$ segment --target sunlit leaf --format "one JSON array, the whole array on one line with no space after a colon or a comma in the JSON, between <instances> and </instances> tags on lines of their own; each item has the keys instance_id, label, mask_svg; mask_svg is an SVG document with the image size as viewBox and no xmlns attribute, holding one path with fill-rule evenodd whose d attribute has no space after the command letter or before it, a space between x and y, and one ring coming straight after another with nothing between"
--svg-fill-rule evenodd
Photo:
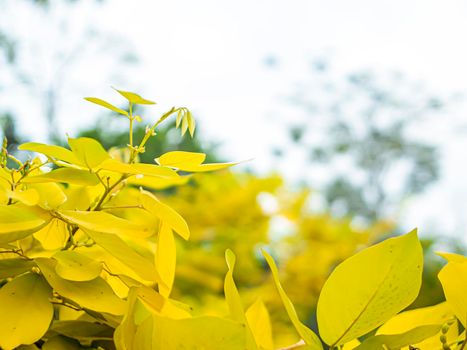
<instances>
[{"instance_id":1,"label":"sunlit leaf","mask_svg":"<svg viewBox=\"0 0 467 350\"><path fill-rule=\"evenodd\" d=\"M56 272L61 278L73 281L89 281L99 276L102 270L102 264L99 262L75 251L60 251L54 254L53 257L57 262L55 269Z\"/></svg>"},{"instance_id":2,"label":"sunlit leaf","mask_svg":"<svg viewBox=\"0 0 467 350\"><path fill-rule=\"evenodd\" d=\"M157 246L155 257L156 267L160 277L164 284L160 286L159 291L164 297L168 298L172 289L175 277L176 257L176 248L174 235L170 227L163 223L158 233Z\"/></svg>"},{"instance_id":3,"label":"sunlit leaf","mask_svg":"<svg viewBox=\"0 0 467 350\"><path fill-rule=\"evenodd\" d=\"M91 138L83 137L75 139L69 137L68 142L73 153L80 162L80 164L90 169L94 169L100 165L101 163L110 158L110 157L106 150L102 146L99 142Z\"/></svg>"},{"instance_id":4,"label":"sunlit leaf","mask_svg":"<svg viewBox=\"0 0 467 350\"><path fill-rule=\"evenodd\" d=\"M90 186L97 185L99 181L95 174L92 174L88 171L71 168L59 168L49 172L38 175L26 177L23 181L23 183L32 183L55 182L59 182L83 186Z\"/></svg>"},{"instance_id":5,"label":"sunlit leaf","mask_svg":"<svg viewBox=\"0 0 467 350\"><path fill-rule=\"evenodd\" d=\"M69 233L67 228L67 224L61 220L54 218L44 227L33 234L35 238L39 241L44 249L49 250L53 250L60 249L64 247L69 237Z\"/></svg>"},{"instance_id":6,"label":"sunlit leaf","mask_svg":"<svg viewBox=\"0 0 467 350\"><path fill-rule=\"evenodd\" d=\"M451 309L465 328L467 325L467 297L466 299L467 291L467 262L457 262L451 261L443 267L438 276L443 288L446 300Z\"/></svg>"},{"instance_id":7,"label":"sunlit leaf","mask_svg":"<svg viewBox=\"0 0 467 350\"><path fill-rule=\"evenodd\" d=\"M9 205L11 206L0 206L0 243L9 243L23 238L39 230L47 225L51 218L51 217L44 213L39 213L36 211L17 206Z\"/></svg>"},{"instance_id":8,"label":"sunlit leaf","mask_svg":"<svg viewBox=\"0 0 467 350\"><path fill-rule=\"evenodd\" d=\"M75 302L81 306L99 312L104 312L116 315L121 315L125 312L126 306L124 301L117 297L108 284L102 278L98 277L90 281L79 282L66 280L58 276L55 271L56 260L52 259L38 258L35 260L47 281L57 293Z\"/></svg>"},{"instance_id":9,"label":"sunlit leaf","mask_svg":"<svg viewBox=\"0 0 467 350\"><path fill-rule=\"evenodd\" d=\"M85 97L87 98L83 98L88 101L99 105L115 112L123 115L128 116L128 112L117 107L101 99L93 97Z\"/></svg>"},{"instance_id":10,"label":"sunlit leaf","mask_svg":"<svg viewBox=\"0 0 467 350\"><path fill-rule=\"evenodd\" d=\"M277 289L283 304L291 321L297 332L300 336L311 349L322 350L323 348L321 342L316 334L310 329L303 324L298 317L297 313L293 304L287 295L282 286L279 279L279 275L277 267L273 259L267 252L263 250L262 253L271 270L272 275Z\"/></svg>"},{"instance_id":11,"label":"sunlit leaf","mask_svg":"<svg viewBox=\"0 0 467 350\"><path fill-rule=\"evenodd\" d=\"M202 164L207 156L203 153L201 153L178 151L173 151L164 154L154 160L160 165L170 167L184 171L191 172L205 172L219 170L227 168L239 163L222 163Z\"/></svg>"},{"instance_id":12,"label":"sunlit leaf","mask_svg":"<svg viewBox=\"0 0 467 350\"><path fill-rule=\"evenodd\" d=\"M388 239L376 245L366 249L349 258L336 267L322 288L317 307L318 325L322 339L328 344L334 346L344 344L367 333L382 324L412 303L417 296L420 289L423 265L423 258L422 249L415 230L408 234L400 237Z\"/></svg>"},{"instance_id":13,"label":"sunlit leaf","mask_svg":"<svg viewBox=\"0 0 467 350\"><path fill-rule=\"evenodd\" d=\"M121 90L114 89L130 102L134 104L142 104L146 105L155 104L155 102L148 100L135 93Z\"/></svg>"},{"instance_id":14,"label":"sunlit leaf","mask_svg":"<svg viewBox=\"0 0 467 350\"><path fill-rule=\"evenodd\" d=\"M76 157L76 155L70 150L63 147L33 142L28 142L30 143L25 143L19 146L18 149L21 150L29 151L43 154L50 158L61 160L68 163L73 164L77 164L81 163Z\"/></svg>"},{"instance_id":15,"label":"sunlit leaf","mask_svg":"<svg viewBox=\"0 0 467 350\"><path fill-rule=\"evenodd\" d=\"M261 349L273 349L273 340L271 323L269 313L261 299L257 299L246 311L246 317L248 321L248 324L252 332L257 345Z\"/></svg>"},{"instance_id":16,"label":"sunlit leaf","mask_svg":"<svg viewBox=\"0 0 467 350\"><path fill-rule=\"evenodd\" d=\"M51 296L51 289L41 276L33 273L29 273L15 278L0 289L0 307L3 317L0 317L0 345L3 349L8 350L12 349L21 344L32 344L41 338L47 330L52 319L53 313L53 307L49 300Z\"/></svg>"}]
</instances>

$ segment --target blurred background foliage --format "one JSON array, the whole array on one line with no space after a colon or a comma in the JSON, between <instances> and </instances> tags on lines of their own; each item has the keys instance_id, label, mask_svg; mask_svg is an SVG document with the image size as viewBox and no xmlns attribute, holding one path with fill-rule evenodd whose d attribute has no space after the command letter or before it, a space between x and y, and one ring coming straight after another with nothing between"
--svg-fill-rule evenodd
<instances>
[{"instance_id":1,"label":"blurred background foliage","mask_svg":"<svg viewBox=\"0 0 467 350\"><path fill-rule=\"evenodd\" d=\"M315 326L315 304L322 285L334 266L359 250L394 234L401 233L397 218L406 199L421 194L440 177L439 151L429 140L417 139L413 133L426 118L438 118L453 99L440 97L413 84L401 74L361 71L341 76L332 72L330 59L313 60L309 73L292 91L286 102L295 106L300 117L291 122L286 118L283 127L288 143L277 143L271 151L279 159L287 158L292 151L302 154L303 165L302 178L295 183L287 182L281 174L259 175L249 171L195 175L188 186L164 190L160 195L186 218L192 233L189 242L180 242L174 298L199 306L197 312L218 313L226 309L223 303L224 251L230 247L237 256L236 279L247 304L261 296L271 311L277 343L293 343L296 337L287 323L279 300L259 252L262 247L269 248L278 261L282 280L301 316L310 326ZM4 71L0 78L0 95L13 84L31 89L43 103L43 119L34 122L48 124L46 137L50 142L63 143L64 137L57 132L57 105L60 101L60 92L67 79L67 69L84 54L77 43L71 53L57 52L55 63L64 67L59 75L39 84L24 66L22 44L0 27L0 63ZM181 138L174 133L171 123L166 123L148 145L141 161L150 162L165 151L182 150L207 153L208 161L225 161L216 143L203 137L199 127L195 138ZM425 275L422 292L413 306L433 305L442 299L442 291L436 277L442 263L432 252L441 245L453 251L462 251L462 246L445 238L425 238ZM93 126L80 129L78 136L96 137L107 148L124 146L127 142L125 119L102 113ZM18 129L16 113L0 106L0 124L3 136L9 140L9 151L14 153L18 144L27 141ZM134 64L138 60L118 46L110 49L112 56L117 50L121 65ZM50 11L51 3L45 0L29 1L41 11ZM83 41L102 41L103 36L91 31L84 34ZM135 130L136 138L142 138L145 125L139 125ZM275 61L273 57L266 60L273 70ZM325 173L324 182L313 174ZM320 199L318 209L313 204L316 198ZM75 1L62 1L72 7ZM0 10L5 3L0 0Z\"/></svg>"}]
</instances>

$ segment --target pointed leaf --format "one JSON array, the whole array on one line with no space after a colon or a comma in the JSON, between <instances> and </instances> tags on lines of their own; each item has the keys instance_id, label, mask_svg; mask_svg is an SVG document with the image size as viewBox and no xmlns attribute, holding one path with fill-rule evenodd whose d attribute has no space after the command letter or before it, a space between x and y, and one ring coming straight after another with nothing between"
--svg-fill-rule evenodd
<instances>
[{"instance_id":1,"label":"pointed leaf","mask_svg":"<svg viewBox=\"0 0 467 350\"><path fill-rule=\"evenodd\" d=\"M246 312L246 316L249 325L252 332L257 345L261 349L273 349L273 341L271 323L269 313L261 299L257 299L255 303L250 306Z\"/></svg>"},{"instance_id":2,"label":"pointed leaf","mask_svg":"<svg viewBox=\"0 0 467 350\"><path fill-rule=\"evenodd\" d=\"M33 142L28 142L30 143L25 143L19 146L18 149L21 150L29 151L43 154L50 158L60 160L72 164L80 164L80 162L73 153L73 152L68 149L58 146L39 143Z\"/></svg>"},{"instance_id":3,"label":"pointed leaf","mask_svg":"<svg viewBox=\"0 0 467 350\"><path fill-rule=\"evenodd\" d=\"M446 299L447 302L456 316L465 328L467 325L467 298L465 297L467 294L467 262L450 262L443 267L438 276L443 288Z\"/></svg>"},{"instance_id":4,"label":"pointed leaf","mask_svg":"<svg viewBox=\"0 0 467 350\"><path fill-rule=\"evenodd\" d=\"M117 107L101 99L93 97L87 97L83 99L96 104L97 104L115 112L123 115L128 116L128 112Z\"/></svg>"},{"instance_id":5,"label":"pointed leaf","mask_svg":"<svg viewBox=\"0 0 467 350\"><path fill-rule=\"evenodd\" d=\"M404 236L389 239L362 251L346 260L337 266L323 286L318 302L317 309L318 324L321 337L327 344L334 346L344 344L369 332L382 324L412 303L417 296L420 289L423 265L423 252L415 230Z\"/></svg>"},{"instance_id":6,"label":"pointed leaf","mask_svg":"<svg viewBox=\"0 0 467 350\"><path fill-rule=\"evenodd\" d=\"M97 185L99 181L95 174L93 174L88 171L71 168L60 168L43 174L33 176L29 176L22 180L23 183L35 183L54 182L58 182L71 184L81 186L92 186Z\"/></svg>"},{"instance_id":7,"label":"pointed leaf","mask_svg":"<svg viewBox=\"0 0 467 350\"><path fill-rule=\"evenodd\" d=\"M83 137L75 139L69 137L68 142L73 153L80 162L83 165L90 169L93 169L97 167L104 161L110 158L109 154L106 151L99 142L91 138Z\"/></svg>"},{"instance_id":8,"label":"pointed leaf","mask_svg":"<svg viewBox=\"0 0 467 350\"><path fill-rule=\"evenodd\" d=\"M119 93L131 103L136 104L142 104L146 105L155 104L155 102L148 100L135 93L121 90L114 89Z\"/></svg>"}]
</instances>

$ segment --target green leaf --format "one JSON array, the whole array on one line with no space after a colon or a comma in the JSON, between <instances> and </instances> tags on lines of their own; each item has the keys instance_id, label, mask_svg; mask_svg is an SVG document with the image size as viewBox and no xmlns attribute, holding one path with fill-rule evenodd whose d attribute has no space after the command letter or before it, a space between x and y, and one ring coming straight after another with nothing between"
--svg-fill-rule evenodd
<instances>
[{"instance_id":1,"label":"green leaf","mask_svg":"<svg viewBox=\"0 0 467 350\"><path fill-rule=\"evenodd\" d=\"M117 107L101 99L93 97L87 97L83 99L96 104L97 104L115 112L123 115L128 116L128 112Z\"/></svg>"},{"instance_id":2,"label":"green leaf","mask_svg":"<svg viewBox=\"0 0 467 350\"><path fill-rule=\"evenodd\" d=\"M44 350L76 350L85 349L85 348L80 346L79 342L76 341L59 335L60 336L54 336L47 340L44 344L42 348Z\"/></svg>"},{"instance_id":3,"label":"green leaf","mask_svg":"<svg viewBox=\"0 0 467 350\"><path fill-rule=\"evenodd\" d=\"M75 224L84 229L105 233L122 234L134 237L146 237L150 236L155 232L151 232L151 228L113 215L108 213L96 211L82 211L64 210L58 212L63 218Z\"/></svg>"},{"instance_id":4,"label":"green leaf","mask_svg":"<svg viewBox=\"0 0 467 350\"><path fill-rule=\"evenodd\" d=\"M304 341L310 348L310 350L322 350L323 348L321 342L316 334L310 329L303 324L298 317L297 313L293 304L287 295L282 286L279 279L279 273L276 265L273 259L267 252L263 250L262 253L271 270L275 285L278 292L289 317L297 332Z\"/></svg>"},{"instance_id":5,"label":"green leaf","mask_svg":"<svg viewBox=\"0 0 467 350\"><path fill-rule=\"evenodd\" d=\"M99 184L99 179L93 174L88 171L71 168L60 168L43 174L32 176L25 177L22 181L24 183L42 183L53 182L66 183L74 185L83 186L93 186Z\"/></svg>"},{"instance_id":6,"label":"green leaf","mask_svg":"<svg viewBox=\"0 0 467 350\"><path fill-rule=\"evenodd\" d=\"M68 149L59 146L42 144L43 143L29 142L30 143L25 143L19 146L18 149L28 151L40 153L45 155L50 158L60 160L70 164L79 164L80 162L73 153L73 152Z\"/></svg>"},{"instance_id":7,"label":"green leaf","mask_svg":"<svg viewBox=\"0 0 467 350\"><path fill-rule=\"evenodd\" d=\"M317 309L318 325L322 339L332 347L344 344L369 332L382 324L412 303L418 295L421 284L423 265L423 252L415 230L408 234L400 237L392 238L364 250L346 260L337 266L323 286L318 302Z\"/></svg>"},{"instance_id":8,"label":"green leaf","mask_svg":"<svg viewBox=\"0 0 467 350\"><path fill-rule=\"evenodd\" d=\"M136 104L141 104L148 105L155 104L155 102L148 100L135 93L121 90L114 89L119 93L131 103Z\"/></svg>"},{"instance_id":9,"label":"green leaf","mask_svg":"<svg viewBox=\"0 0 467 350\"><path fill-rule=\"evenodd\" d=\"M118 297L107 283L102 278L98 277L90 281L79 282L66 280L58 276L55 271L56 262L54 259L40 258L35 258L36 263L42 272L47 281L55 291L64 297L73 301L83 307L99 312L103 312L121 316L126 311L126 303Z\"/></svg>"},{"instance_id":10,"label":"green leaf","mask_svg":"<svg viewBox=\"0 0 467 350\"><path fill-rule=\"evenodd\" d=\"M380 335L369 337L353 350L398 350L404 347L417 344L428 338L435 336L441 330L441 325L423 325L425 326L420 326L401 334L391 335ZM438 348L442 348L440 344Z\"/></svg>"},{"instance_id":11,"label":"green leaf","mask_svg":"<svg viewBox=\"0 0 467 350\"><path fill-rule=\"evenodd\" d=\"M74 281L89 281L94 279L99 276L102 270L102 264L98 261L92 259L87 256L75 251L67 250L59 251L52 256L57 262L55 269L56 273L63 279Z\"/></svg>"},{"instance_id":12,"label":"green leaf","mask_svg":"<svg viewBox=\"0 0 467 350\"><path fill-rule=\"evenodd\" d=\"M106 150L102 146L99 142L91 138L82 137L74 139L72 138L67 139L71 149L72 149L73 153L80 162L79 163L92 170L98 167L101 163L110 158L110 157Z\"/></svg>"},{"instance_id":13,"label":"green leaf","mask_svg":"<svg viewBox=\"0 0 467 350\"><path fill-rule=\"evenodd\" d=\"M22 344L31 344L37 341L46 333L53 316L53 307L49 300L52 295L50 287L39 274L29 273L24 275L17 277L0 289L0 307L3 317L0 318L0 346L5 350L13 349Z\"/></svg>"}]
</instances>

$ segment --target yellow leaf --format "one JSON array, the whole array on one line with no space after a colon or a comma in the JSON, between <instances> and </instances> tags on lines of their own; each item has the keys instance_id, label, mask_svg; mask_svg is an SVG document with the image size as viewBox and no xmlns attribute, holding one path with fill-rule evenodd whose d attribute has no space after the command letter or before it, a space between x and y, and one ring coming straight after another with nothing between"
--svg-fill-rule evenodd
<instances>
[{"instance_id":1,"label":"yellow leaf","mask_svg":"<svg viewBox=\"0 0 467 350\"><path fill-rule=\"evenodd\" d=\"M142 190L141 195L142 206L149 212L157 217L165 224L176 232L182 237L186 240L188 239L190 234L188 226L186 222L180 214L179 214L173 209L167 205L159 201L152 193Z\"/></svg>"},{"instance_id":2,"label":"yellow leaf","mask_svg":"<svg viewBox=\"0 0 467 350\"><path fill-rule=\"evenodd\" d=\"M381 335L373 336L368 338L355 348L355 350L399 350L404 347L420 343L426 339L435 336L440 331L441 327L440 325L423 325L425 326L420 326L401 334L393 335Z\"/></svg>"},{"instance_id":3,"label":"yellow leaf","mask_svg":"<svg viewBox=\"0 0 467 350\"><path fill-rule=\"evenodd\" d=\"M442 257L448 261L451 262L455 262L460 263L467 262L467 257L464 256L459 254L444 252L437 252L436 254Z\"/></svg>"},{"instance_id":4,"label":"yellow leaf","mask_svg":"<svg viewBox=\"0 0 467 350\"><path fill-rule=\"evenodd\" d=\"M155 232L151 232L151 228L104 212L88 211L80 211L64 210L58 212L63 218L84 229L105 233L122 234L134 237L146 237L150 236Z\"/></svg>"},{"instance_id":5,"label":"yellow leaf","mask_svg":"<svg viewBox=\"0 0 467 350\"><path fill-rule=\"evenodd\" d=\"M83 99L96 104L97 104L115 112L123 115L128 116L128 112L117 107L101 99L93 97L87 97Z\"/></svg>"},{"instance_id":6,"label":"yellow leaf","mask_svg":"<svg viewBox=\"0 0 467 350\"><path fill-rule=\"evenodd\" d=\"M257 299L246 311L246 317L248 321L248 324L252 332L257 345L261 349L266 349L268 350L273 349L273 344L272 331L269 313L261 299Z\"/></svg>"},{"instance_id":7,"label":"yellow leaf","mask_svg":"<svg viewBox=\"0 0 467 350\"><path fill-rule=\"evenodd\" d=\"M33 234L35 238L39 241L44 249L49 250L55 250L60 249L64 247L69 237L68 229L67 228L67 224L61 220L54 218L44 227Z\"/></svg>"},{"instance_id":8,"label":"yellow leaf","mask_svg":"<svg viewBox=\"0 0 467 350\"><path fill-rule=\"evenodd\" d=\"M155 102L142 98L141 96L135 93L121 90L114 89L119 93L131 103L134 104L144 104L146 105L155 104Z\"/></svg>"},{"instance_id":9,"label":"yellow leaf","mask_svg":"<svg viewBox=\"0 0 467 350\"><path fill-rule=\"evenodd\" d=\"M54 254L53 257L57 262L55 269L56 273L63 279L74 281L89 281L99 276L102 270L102 264L99 262L75 251L66 250L64 251L60 251Z\"/></svg>"},{"instance_id":10,"label":"yellow leaf","mask_svg":"<svg viewBox=\"0 0 467 350\"><path fill-rule=\"evenodd\" d=\"M55 291L64 297L73 301L83 307L99 312L103 312L118 315L124 314L126 307L126 303L115 295L111 288L102 278L98 277L90 281L85 281L81 282L65 280L58 276L55 271L56 262L54 259L36 258L35 261L42 272L47 281Z\"/></svg>"},{"instance_id":11,"label":"yellow leaf","mask_svg":"<svg viewBox=\"0 0 467 350\"><path fill-rule=\"evenodd\" d=\"M80 343L76 341L59 335L58 336L54 336L48 339L44 344L42 348L44 350L75 350L86 349L82 347L78 344Z\"/></svg>"},{"instance_id":12,"label":"yellow leaf","mask_svg":"<svg viewBox=\"0 0 467 350\"><path fill-rule=\"evenodd\" d=\"M148 260L129 247L121 238L115 235L97 232L90 230L84 231L102 248L136 273L140 277L147 281L160 281L161 279L157 273L156 267Z\"/></svg>"},{"instance_id":13,"label":"yellow leaf","mask_svg":"<svg viewBox=\"0 0 467 350\"><path fill-rule=\"evenodd\" d=\"M175 168L179 170L190 172L203 172L219 170L238 164L239 163L222 163L202 164L207 156L202 153L187 152L181 151L172 151L164 154L158 158L155 159L156 162L161 165Z\"/></svg>"},{"instance_id":14,"label":"yellow leaf","mask_svg":"<svg viewBox=\"0 0 467 350\"><path fill-rule=\"evenodd\" d=\"M191 176L181 176L169 178L153 177L146 176L142 178L132 177L127 180L128 184L141 187L145 187L158 190L165 189L170 187L184 185L190 180Z\"/></svg>"},{"instance_id":15,"label":"yellow leaf","mask_svg":"<svg viewBox=\"0 0 467 350\"><path fill-rule=\"evenodd\" d=\"M275 285L278 292L289 317L297 332L304 341L310 348L310 350L316 349L317 350L322 350L323 348L321 342L315 333L310 329L303 324L298 317L297 313L293 304L287 295L282 286L279 279L279 275L277 267L273 259L267 252L263 250L262 253L271 270Z\"/></svg>"},{"instance_id":16,"label":"yellow leaf","mask_svg":"<svg viewBox=\"0 0 467 350\"><path fill-rule=\"evenodd\" d=\"M161 166L150 164L137 163L135 164L127 164L119 161L115 159L108 159L102 163L99 167L105 170L116 172L124 174L143 175L153 177L168 179L176 178L180 177L174 170L168 167Z\"/></svg>"},{"instance_id":17,"label":"yellow leaf","mask_svg":"<svg viewBox=\"0 0 467 350\"><path fill-rule=\"evenodd\" d=\"M80 162L72 151L63 147L51 145L41 144L43 143L28 142L30 143L25 143L19 146L18 149L28 151L40 153L45 155L50 158L60 160L70 164L79 164Z\"/></svg>"},{"instance_id":18,"label":"yellow leaf","mask_svg":"<svg viewBox=\"0 0 467 350\"><path fill-rule=\"evenodd\" d=\"M360 345L360 341L357 339L355 339L343 345L342 350L352 350L356 348L356 347Z\"/></svg>"},{"instance_id":19,"label":"yellow leaf","mask_svg":"<svg viewBox=\"0 0 467 350\"><path fill-rule=\"evenodd\" d=\"M32 273L28 273L15 278L0 289L0 307L3 317L0 318L0 345L3 349L8 350L16 348L19 344L31 344L37 341L44 335L48 328L53 316L53 307L49 300L52 295L50 288L41 276Z\"/></svg>"},{"instance_id":20,"label":"yellow leaf","mask_svg":"<svg viewBox=\"0 0 467 350\"><path fill-rule=\"evenodd\" d=\"M27 209L27 207L22 207L15 205L11 205L7 206L0 206L0 244L12 242L23 238L39 230L46 225L50 221L51 217L44 213L37 212L32 209Z\"/></svg>"},{"instance_id":21,"label":"yellow leaf","mask_svg":"<svg viewBox=\"0 0 467 350\"><path fill-rule=\"evenodd\" d=\"M245 334L245 327L241 323L226 319L208 316L197 317L178 320L162 317L157 315L153 315L154 324L153 331L153 342L151 350L186 349L220 350L233 350L246 349Z\"/></svg>"},{"instance_id":22,"label":"yellow leaf","mask_svg":"<svg viewBox=\"0 0 467 350\"><path fill-rule=\"evenodd\" d=\"M450 262L443 267L438 276L443 288L446 300L451 309L465 328L467 325L467 297L466 299L467 292L467 262Z\"/></svg>"},{"instance_id":23,"label":"yellow leaf","mask_svg":"<svg viewBox=\"0 0 467 350\"><path fill-rule=\"evenodd\" d=\"M38 204L39 200L39 193L34 189L29 189L21 191L17 190L8 192L10 198L19 201L24 204L29 206L33 206Z\"/></svg>"},{"instance_id":24,"label":"yellow leaf","mask_svg":"<svg viewBox=\"0 0 467 350\"><path fill-rule=\"evenodd\" d=\"M60 185L56 183L36 183L34 184L30 184L29 187L35 189L39 195L38 205L47 210L51 209L55 209L67 201L67 197L64 191Z\"/></svg>"},{"instance_id":25,"label":"yellow leaf","mask_svg":"<svg viewBox=\"0 0 467 350\"><path fill-rule=\"evenodd\" d=\"M423 252L415 230L408 234L400 237L392 238L364 250L351 257L336 267L322 288L317 307L317 316L320 333L323 340L332 347L343 344L367 333L379 326L412 303L417 296L420 289L423 265Z\"/></svg>"},{"instance_id":26,"label":"yellow leaf","mask_svg":"<svg viewBox=\"0 0 467 350\"><path fill-rule=\"evenodd\" d=\"M78 340L82 342L89 342L95 340L112 340L113 336L113 329L106 325L93 322L86 321L80 320L63 320L59 321L54 321L50 329L54 332L64 336Z\"/></svg>"},{"instance_id":27,"label":"yellow leaf","mask_svg":"<svg viewBox=\"0 0 467 350\"><path fill-rule=\"evenodd\" d=\"M383 334L387 335L404 333L414 328L419 326L436 324L441 325L445 324L446 322L454 319L454 315L451 309L445 301L441 303L433 306L410 310L400 313L392 318L379 328L376 334L378 335ZM438 348L440 342L438 334L420 343L416 344L411 344L418 348L427 349ZM454 342L458 335L458 330L456 325L451 325L447 334L446 335L448 343Z\"/></svg>"},{"instance_id":28,"label":"yellow leaf","mask_svg":"<svg viewBox=\"0 0 467 350\"><path fill-rule=\"evenodd\" d=\"M172 230L167 225L163 223L158 234L157 247L155 257L155 264L160 277L164 284L159 287L159 291L163 297L168 298L171 292L175 277L176 257L176 248L174 236Z\"/></svg>"},{"instance_id":29,"label":"yellow leaf","mask_svg":"<svg viewBox=\"0 0 467 350\"><path fill-rule=\"evenodd\" d=\"M101 163L110 158L109 154L106 151L99 142L91 138L82 137L77 139L69 138L68 142L73 153L80 162L80 164L90 169L94 169L98 167Z\"/></svg>"},{"instance_id":30,"label":"yellow leaf","mask_svg":"<svg viewBox=\"0 0 467 350\"><path fill-rule=\"evenodd\" d=\"M95 174L90 173L89 171L76 169L72 168L58 168L60 169L53 170L47 173L39 174L41 175L29 176L22 180L23 183L35 183L54 182L58 182L65 183L82 186L92 186L97 185L99 181Z\"/></svg>"},{"instance_id":31,"label":"yellow leaf","mask_svg":"<svg viewBox=\"0 0 467 350\"><path fill-rule=\"evenodd\" d=\"M16 276L31 270L31 268L35 266L34 261L28 260L21 258L12 258L10 259L0 259L0 279L3 279Z\"/></svg>"}]
</instances>

